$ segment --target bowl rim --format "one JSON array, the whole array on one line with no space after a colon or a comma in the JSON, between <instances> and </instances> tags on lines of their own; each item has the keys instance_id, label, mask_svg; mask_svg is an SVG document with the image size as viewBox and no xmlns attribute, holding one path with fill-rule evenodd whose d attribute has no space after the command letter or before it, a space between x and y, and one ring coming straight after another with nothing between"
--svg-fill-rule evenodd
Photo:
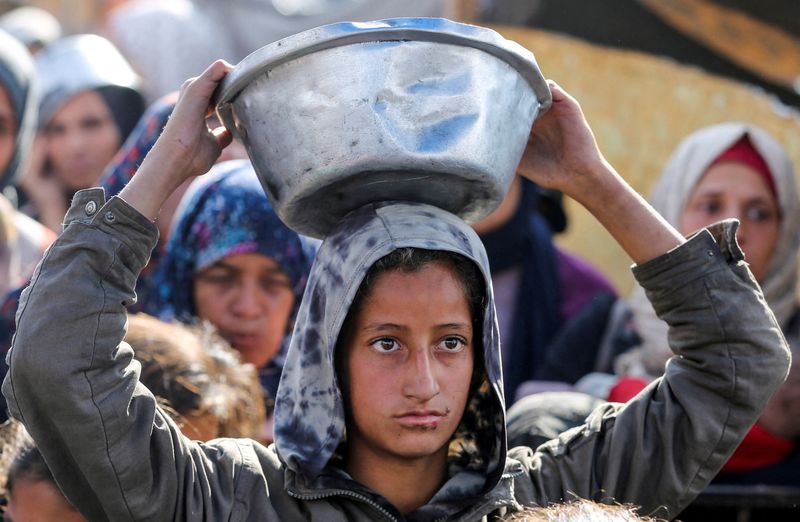
<instances>
[{"instance_id":1,"label":"bowl rim","mask_svg":"<svg viewBox=\"0 0 800 522\"><path fill-rule=\"evenodd\" d=\"M455 22L444 18L393 18L369 22L339 22L318 27L289 36L260 48L241 60L223 80L214 95L214 101L220 118L228 129L238 134L230 105L247 85L266 71L305 55L327 49L361 43L387 41L415 41L452 44L476 48L505 61L529 82L539 104L539 114L544 113L552 103L551 93L533 53L516 42L506 39L494 30L479 26Z\"/></svg>"}]
</instances>

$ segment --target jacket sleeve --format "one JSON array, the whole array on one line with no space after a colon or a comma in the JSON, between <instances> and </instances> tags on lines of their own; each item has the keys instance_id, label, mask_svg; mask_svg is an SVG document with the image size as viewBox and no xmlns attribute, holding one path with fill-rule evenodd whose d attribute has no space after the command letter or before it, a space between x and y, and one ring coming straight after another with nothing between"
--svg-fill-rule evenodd
<instances>
[{"instance_id":1,"label":"jacket sleeve","mask_svg":"<svg viewBox=\"0 0 800 522\"><path fill-rule=\"evenodd\" d=\"M70 224L45 254L19 304L17 333L8 358L10 369L2 388L12 415L22 421L30 432L65 495L89 520L195 520L214 521L235 519L237 489L254 487L246 473L242 473L242 461L250 459L245 442L221 440L213 444L198 444L183 437L175 424L158 408L152 394L139 382L140 364L133 359L133 350L123 341L127 322L125 306L134 302L136 280L159 236L154 225L118 197L105 204L102 189L89 189L76 194L66 220Z\"/></svg>"},{"instance_id":2,"label":"jacket sleeve","mask_svg":"<svg viewBox=\"0 0 800 522\"><path fill-rule=\"evenodd\" d=\"M786 377L790 361L788 347L780 329L748 267L735 240L737 222L726 221L698 233L681 246L633 270L660 318L669 324L669 343L676 355L667 364L665 373L625 405L607 404L594 411L585 424L561 435L523 458L532 475L530 498L553 501L578 497L630 503L641 506L641 513L674 518L714 477L748 431L775 390Z\"/></svg>"}]
</instances>

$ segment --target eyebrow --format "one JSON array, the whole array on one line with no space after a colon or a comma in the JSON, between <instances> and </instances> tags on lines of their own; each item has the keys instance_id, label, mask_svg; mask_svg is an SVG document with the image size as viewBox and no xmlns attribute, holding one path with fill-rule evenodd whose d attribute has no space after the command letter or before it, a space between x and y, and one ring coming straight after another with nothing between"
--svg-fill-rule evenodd
<instances>
[{"instance_id":1,"label":"eyebrow","mask_svg":"<svg viewBox=\"0 0 800 522\"><path fill-rule=\"evenodd\" d=\"M200 270L200 272L204 272L208 270L217 269L223 269L235 272L239 272L242 270L240 268L225 262L224 259L217 261L206 267ZM266 269L265 271L271 274L275 274L286 275L280 267L277 266Z\"/></svg>"},{"instance_id":2,"label":"eyebrow","mask_svg":"<svg viewBox=\"0 0 800 522\"><path fill-rule=\"evenodd\" d=\"M378 331L398 330L403 331L409 330L408 326L392 323L369 323L362 328L363 330ZM443 330L446 329L450 330L467 331L471 325L467 323L444 323L442 324L435 325L435 329Z\"/></svg>"}]
</instances>

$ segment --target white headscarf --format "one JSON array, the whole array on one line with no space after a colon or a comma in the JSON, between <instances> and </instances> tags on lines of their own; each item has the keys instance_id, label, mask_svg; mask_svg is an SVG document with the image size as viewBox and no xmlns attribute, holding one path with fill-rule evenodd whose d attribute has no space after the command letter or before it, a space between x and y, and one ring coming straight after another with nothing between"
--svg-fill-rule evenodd
<instances>
[{"instance_id":1,"label":"white headscarf","mask_svg":"<svg viewBox=\"0 0 800 522\"><path fill-rule=\"evenodd\" d=\"M745 123L733 122L710 126L695 132L684 139L672 155L652 191L651 204L671 225L676 226L693 190L705 172L718 157L746 135L768 166L773 179L781 215L778 240L761 284L766 300L781 326L785 328L796 309L795 292L798 278L797 253L800 246L800 209L792 162L779 143L763 130ZM662 374L665 362L672 354L667 344L667 326L655 314L641 287L636 285L629 300L637 330L643 341L640 350L621 356L616 365L618 373L657 376Z\"/></svg>"}]
</instances>

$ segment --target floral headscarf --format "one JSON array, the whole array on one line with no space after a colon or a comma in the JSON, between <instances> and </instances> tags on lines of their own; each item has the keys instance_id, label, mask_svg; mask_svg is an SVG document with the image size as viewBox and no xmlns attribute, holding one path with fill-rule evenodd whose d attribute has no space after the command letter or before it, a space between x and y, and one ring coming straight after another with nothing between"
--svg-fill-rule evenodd
<instances>
[{"instance_id":1,"label":"floral headscarf","mask_svg":"<svg viewBox=\"0 0 800 522\"><path fill-rule=\"evenodd\" d=\"M191 320L196 314L193 292L193 280L198 271L228 256L247 253L258 253L274 259L289 278L295 297L295 308L300 303L315 252L312 243L287 227L278 217L267 198L249 162L245 161L227 161L219 164L208 174L199 178L191 184L177 209L163 259L156 278L162 310L158 314L165 319Z\"/></svg>"}]
</instances>

